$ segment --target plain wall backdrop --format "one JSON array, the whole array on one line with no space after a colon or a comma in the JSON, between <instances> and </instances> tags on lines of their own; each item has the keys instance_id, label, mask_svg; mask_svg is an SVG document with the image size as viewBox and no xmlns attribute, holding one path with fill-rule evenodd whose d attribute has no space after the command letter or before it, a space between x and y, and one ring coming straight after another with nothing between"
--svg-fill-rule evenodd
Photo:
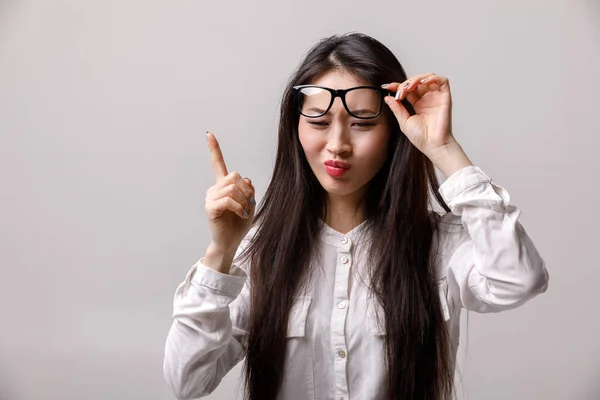
<instances>
[{"instance_id":1,"label":"plain wall backdrop","mask_svg":"<svg viewBox=\"0 0 600 400\"><path fill-rule=\"evenodd\" d=\"M511 194L512 203L522 208L521 220L546 261L550 276L549 291L519 309L501 314L470 315L464 318L458 366L462 372L458 392L460 399L532 399L559 400L600 399L599 222L596 203L599 199L600 5L595 0L448 1L342 1L70 0L0 0L0 353L0 400L173 399L162 377L163 348L171 321L173 291L196 260L203 255L210 238L204 211L205 190L214 183L204 131L214 131L221 143L227 165L253 180L259 201L268 183L273 165L279 104L284 85L306 51L322 37L352 31L366 32L386 44L397 56L410 76L431 71L449 77L452 89L454 134L471 159ZM237 366L209 399L233 399L237 391L241 366Z\"/></svg>"}]
</instances>

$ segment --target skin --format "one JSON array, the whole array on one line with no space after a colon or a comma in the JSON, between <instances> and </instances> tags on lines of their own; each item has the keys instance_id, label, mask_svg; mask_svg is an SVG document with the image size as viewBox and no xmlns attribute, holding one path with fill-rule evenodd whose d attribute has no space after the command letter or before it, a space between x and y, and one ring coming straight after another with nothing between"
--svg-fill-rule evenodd
<instances>
[{"instance_id":1,"label":"skin","mask_svg":"<svg viewBox=\"0 0 600 400\"><path fill-rule=\"evenodd\" d=\"M328 210L326 223L335 230L346 233L363 220L360 204L370 181L379 170L385 161L389 136L389 127L382 114L371 120L365 120L352 117L343 106L341 98L337 97L328 113L318 118L300 117L298 129L300 141L309 164L316 177L327 193ZM333 70L315 80L312 84L337 89L341 89L365 85L366 83L341 70ZM332 177L326 171L325 160L344 161L352 167L341 177Z\"/></svg>"},{"instance_id":2,"label":"skin","mask_svg":"<svg viewBox=\"0 0 600 400\"><path fill-rule=\"evenodd\" d=\"M449 82L448 78L431 73L414 76L403 82L392 82L381 86L397 92L396 97L387 96L384 100L396 117L403 132L414 145L430 159L433 163L447 178L455 172L467 166L473 165L452 133L452 120L451 116L452 102ZM400 101L405 98L408 100L415 110L416 114L411 117Z\"/></svg>"}]
</instances>

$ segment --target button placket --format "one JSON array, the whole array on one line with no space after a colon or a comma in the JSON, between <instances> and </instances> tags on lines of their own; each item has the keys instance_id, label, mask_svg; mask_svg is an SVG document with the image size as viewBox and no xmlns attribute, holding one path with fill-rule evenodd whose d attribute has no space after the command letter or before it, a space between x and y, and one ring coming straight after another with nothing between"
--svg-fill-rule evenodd
<instances>
[{"instance_id":1,"label":"button placket","mask_svg":"<svg viewBox=\"0 0 600 400\"><path fill-rule=\"evenodd\" d=\"M334 286L331 331L331 343L333 352L335 377L336 397L340 396L345 399L348 394L348 379L346 366L347 360L347 348L345 327L348 310L350 305L348 301L349 289L349 282L350 270L352 265L351 248L352 244L350 239L346 236L338 238L336 270Z\"/></svg>"}]
</instances>

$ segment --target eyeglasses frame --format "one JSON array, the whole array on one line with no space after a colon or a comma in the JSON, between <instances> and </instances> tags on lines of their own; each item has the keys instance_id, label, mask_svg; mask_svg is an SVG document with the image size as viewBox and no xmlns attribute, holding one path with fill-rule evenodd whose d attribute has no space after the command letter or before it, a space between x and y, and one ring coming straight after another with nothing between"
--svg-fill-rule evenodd
<instances>
[{"instance_id":1,"label":"eyeglasses frame","mask_svg":"<svg viewBox=\"0 0 600 400\"><path fill-rule=\"evenodd\" d=\"M333 89L317 85L297 85L292 87L295 91L295 103L300 114L308 118L317 118L326 114L332 106L336 97L340 97L343 105L347 112L353 117L360 119L373 119L378 117L381 113L383 109L384 96L394 93L386 89L380 87L370 86L360 86L344 89ZM379 106L379 110L376 115L367 117L356 116L350 111L346 103L346 94L351 91L365 88L372 89L382 94ZM331 93L331 101L324 113L314 116L305 115L300 108L299 99L300 89L311 87L322 89Z\"/></svg>"}]
</instances>

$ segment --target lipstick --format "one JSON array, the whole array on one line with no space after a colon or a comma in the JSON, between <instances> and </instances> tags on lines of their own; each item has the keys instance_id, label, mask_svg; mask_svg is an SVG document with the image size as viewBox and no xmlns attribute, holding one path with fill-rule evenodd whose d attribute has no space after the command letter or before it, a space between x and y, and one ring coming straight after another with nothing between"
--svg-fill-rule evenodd
<instances>
[{"instance_id":1,"label":"lipstick","mask_svg":"<svg viewBox=\"0 0 600 400\"><path fill-rule=\"evenodd\" d=\"M332 160L328 160L324 163L326 166L326 170L329 175L333 177L340 177L342 176L350 169L350 165L346 163L341 161Z\"/></svg>"}]
</instances>

